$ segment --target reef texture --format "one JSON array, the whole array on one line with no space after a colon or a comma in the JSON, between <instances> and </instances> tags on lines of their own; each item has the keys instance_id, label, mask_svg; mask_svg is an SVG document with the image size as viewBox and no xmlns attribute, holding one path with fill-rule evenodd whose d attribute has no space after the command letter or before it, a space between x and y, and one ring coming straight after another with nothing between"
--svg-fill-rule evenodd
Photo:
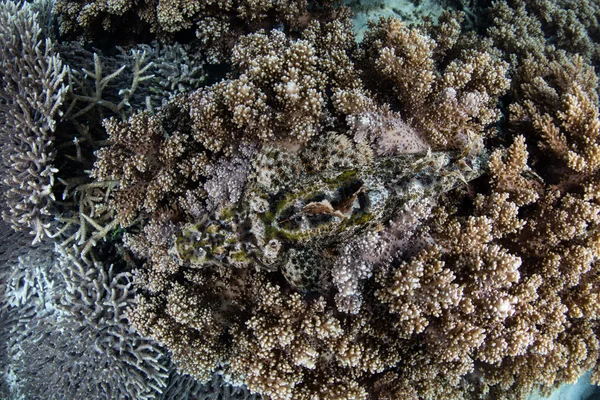
<instances>
[{"instance_id":1,"label":"reef texture","mask_svg":"<svg viewBox=\"0 0 600 400\"><path fill-rule=\"evenodd\" d=\"M42 37L42 30L31 7L19 7L16 3L3 1L0 5L0 39L3 44L0 50L0 60L2 87L0 91L0 137L3 143L2 150L2 175L4 187L7 192L5 199L7 208L2 216L16 229L28 229L34 234L36 243L48 232L52 209L55 198L53 191L56 169L53 164L55 153L53 146L53 133L63 100L67 89L64 82L67 70L53 46L52 42Z\"/></svg>"},{"instance_id":2,"label":"reef texture","mask_svg":"<svg viewBox=\"0 0 600 400\"><path fill-rule=\"evenodd\" d=\"M349 14L346 9L334 9L332 0L316 1L309 8L307 0L262 1L222 0L211 2L203 2L184 0L168 1L156 0L133 2L116 0L84 1L57 0L54 10L60 17L60 35L73 39L88 41L117 33L122 36L117 40L124 44L153 37L166 41L195 34L200 45L207 50L207 58L216 62L226 61L231 52L231 48L239 36L263 28L276 28L283 25L287 31L299 32L312 20L334 19L339 15Z\"/></svg>"},{"instance_id":3,"label":"reef texture","mask_svg":"<svg viewBox=\"0 0 600 400\"><path fill-rule=\"evenodd\" d=\"M533 1L460 2L465 9L443 11L437 19L409 24L389 16L370 23L360 44L355 41L350 10L327 2L281 1L56 1L52 15L49 2L19 3L0 1L0 75L6 83L0 97L2 176L6 188L4 218L14 229L29 229L36 248L25 245L23 233L5 236L20 247L4 253L0 271L0 351L6 348L0 392L37 398L242 399L304 400L323 399L520 399L537 390L545 393L592 370L592 382L600 382L600 150L597 65L598 59L598 6L591 2ZM60 36L52 37L52 16L59 17ZM100 39L107 34L118 36L117 43ZM77 38L100 48L69 41Z\"/></svg>"}]
</instances>

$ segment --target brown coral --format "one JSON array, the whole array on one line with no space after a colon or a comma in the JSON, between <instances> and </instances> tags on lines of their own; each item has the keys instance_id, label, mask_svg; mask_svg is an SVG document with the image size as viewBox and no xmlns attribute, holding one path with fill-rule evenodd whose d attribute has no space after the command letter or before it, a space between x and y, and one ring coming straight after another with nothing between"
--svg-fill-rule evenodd
<instances>
[{"instance_id":1,"label":"brown coral","mask_svg":"<svg viewBox=\"0 0 600 400\"><path fill-rule=\"evenodd\" d=\"M491 52L475 48L463 49L456 30L449 27L461 21L459 16L453 16L454 20L446 15L444 22L453 34L444 37L447 41L438 45L434 39L436 34L442 35L445 29L433 30L432 37L418 27L408 27L396 19L382 19L368 31L362 44L360 55L364 71L373 75L364 77L367 82L378 81L373 83L378 91L387 93L392 104L398 106L401 114L411 125L422 133L434 148L460 148L477 138L485 135L487 126L499 119L499 111L495 108L499 97L508 89L509 81L506 77L508 65Z\"/></svg>"},{"instance_id":2,"label":"brown coral","mask_svg":"<svg viewBox=\"0 0 600 400\"><path fill-rule=\"evenodd\" d=\"M95 173L100 178L120 181L115 204L125 223L140 215L151 220L140 230L126 234L127 247L146 263L137 271L138 303L129 313L135 328L167 345L181 370L205 381L216 371L272 399L349 398L519 398L535 389L549 390L595 366L599 353L597 334L599 190L597 151L598 116L595 78L584 60L564 53L541 54L517 65L505 133L493 140L490 126L499 119L498 99L508 90L507 67L490 43L460 32L460 16L445 14L437 25L410 28L391 18L375 24L355 54L345 23L312 23L298 39L279 31L262 31L242 37L232 51L233 71L223 82L177 98L157 115L139 113L123 123L105 122L114 144L100 151ZM425 184L438 178L458 182L481 171L483 139L506 145L491 152L488 175L439 199L437 193L425 196ZM395 182L405 190L393 212L379 220L370 213L352 213L378 204ZM388 174L362 173L386 165L402 165ZM223 194L214 187L233 179L232 193ZM369 190L379 178L385 182L379 192ZM247 178L239 176L244 167L253 169ZM148 146L135 145L142 138L148 138ZM443 170L452 159L457 168ZM428 146L447 151L431 153ZM260 18L247 9L248 18Z\"/></svg>"},{"instance_id":3,"label":"brown coral","mask_svg":"<svg viewBox=\"0 0 600 400\"><path fill-rule=\"evenodd\" d=\"M347 17L347 11L333 8L330 0L319 1L317 6L309 11L306 0L264 1L232 0L223 0L212 2L204 2L184 0L170 1L160 0L142 1L102 0L58 0L53 11L60 16L60 32L65 37L82 39L86 41L98 40L108 33L121 33L116 40L123 44L127 44L131 41L153 37L166 41L172 41L176 36L184 38L195 30L201 46L206 50L209 58L214 62L221 62L228 59L233 44L239 36L256 31L262 28L274 28L283 23L288 31L298 30L307 26L311 20L331 20Z\"/></svg>"}]
</instances>

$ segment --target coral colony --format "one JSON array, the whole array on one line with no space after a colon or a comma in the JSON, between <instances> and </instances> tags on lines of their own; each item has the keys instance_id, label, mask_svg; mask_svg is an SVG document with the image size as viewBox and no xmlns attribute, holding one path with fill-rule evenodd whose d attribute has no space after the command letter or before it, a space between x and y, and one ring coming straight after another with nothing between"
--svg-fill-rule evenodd
<instances>
[{"instance_id":1,"label":"coral colony","mask_svg":"<svg viewBox=\"0 0 600 400\"><path fill-rule=\"evenodd\" d=\"M592 383L600 382L600 131L597 72L600 63L600 3L590 0L474 0L433 2L431 14L417 2L372 21L358 33L354 11L366 12L367 1L342 4L329 0L139 0L0 0L0 170L3 198L0 255L0 399L195 399L354 400L523 399L533 393L547 394L587 373Z\"/></svg>"}]
</instances>

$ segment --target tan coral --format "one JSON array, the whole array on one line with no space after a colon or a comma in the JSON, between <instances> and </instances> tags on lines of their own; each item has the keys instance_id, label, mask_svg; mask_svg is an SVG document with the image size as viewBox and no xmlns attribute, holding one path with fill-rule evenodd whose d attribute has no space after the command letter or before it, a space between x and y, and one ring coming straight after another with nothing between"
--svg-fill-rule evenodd
<instances>
[{"instance_id":1,"label":"tan coral","mask_svg":"<svg viewBox=\"0 0 600 400\"><path fill-rule=\"evenodd\" d=\"M499 119L499 112L496 108L497 98L507 91L510 83L506 76L508 65L499 59L495 52L471 48L462 49L459 40L451 39L436 51L438 46L425 29L415 27L409 28L397 19L382 19L376 24L372 24L363 41L360 56L368 71L374 71L376 75L364 77L367 81L379 79L393 90L401 112L407 122L422 133L435 149L461 148L469 137L487 135L486 127ZM438 69L443 60L439 58L458 51L461 56L446 61L444 68ZM446 15L443 21L451 32L457 33L447 25L453 21L457 22L461 17ZM431 34L443 34L431 28ZM452 52L445 46L454 46Z\"/></svg>"}]
</instances>

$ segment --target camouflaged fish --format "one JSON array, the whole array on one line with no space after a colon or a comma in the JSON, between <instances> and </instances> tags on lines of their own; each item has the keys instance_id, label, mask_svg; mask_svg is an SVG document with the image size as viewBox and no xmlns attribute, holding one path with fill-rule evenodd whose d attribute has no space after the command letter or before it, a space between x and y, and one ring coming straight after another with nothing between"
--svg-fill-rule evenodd
<instances>
[{"instance_id":1,"label":"camouflaged fish","mask_svg":"<svg viewBox=\"0 0 600 400\"><path fill-rule=\"evenodd\" d=\"M378 229L389 221L407 202L437 196L479 176L486 161L486 153L466 154L455 152L430 152L381 157L354 166L351 162L339 162L342 167L318 170L304 157L280 150L270 152L262 164L264 170L255 171L246 188L244 196L236 206L220 208L213 217L185 225L176 240L171 253L191 267L202 268L204 264L221 263L241 267L253 264L258 268L277 269L290 258L289 253L292 249L294 256L306 251L312 254L316 251L325 252L361 232ZM275 178L262 182L270 175L278 177L277 184L273 184Z\"/></svg>"}]
</instances>

